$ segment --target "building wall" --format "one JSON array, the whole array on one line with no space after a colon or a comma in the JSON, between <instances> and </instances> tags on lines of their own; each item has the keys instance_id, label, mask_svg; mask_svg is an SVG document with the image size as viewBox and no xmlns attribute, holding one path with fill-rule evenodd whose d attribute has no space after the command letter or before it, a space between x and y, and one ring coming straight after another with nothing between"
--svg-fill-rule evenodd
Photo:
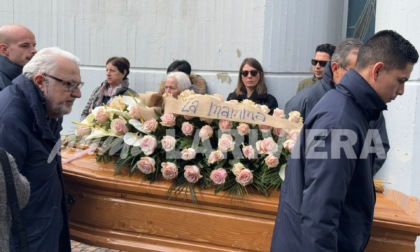
<instances>
[{"instance_id":1,"label":"building wall","mask_svg":"<svg viewBox=\"0 0 420 252\"><path fill-rule=\"evenodd\" d=\"M265 71L269 90L277 99L281 108L294 95L298 82L302 79L310 76L310 60L313 56L316 45L323 43L338 43L345 35L345 1L327 0L314 1L258 0L210 0L206 1L180 0L166 1L160 0L57 0L48 2L28 0L0 0L0 25L11 23L18 23L28 26L34 33L37 39L38 49L50 46L57 46L73 53L80 58L82 79L86 84L82 91L83 96L75 105L71 114L65 117L63 134L72 133L75 127L71 122L79 120L79 116L94 87L98 86L105 78L105 61L112 56L126 56L131 63L130 86L139 92L157 90L159 84L164 78L167 66L175 59L186 59L192 64L193 71L203 76L207 80L209 93L220 93L226 97L236 87L239 66L245 57L254 57L261 62Z\"/></svg>"},{"instance_id":2,"label":"building wall","mask_svg":"<svg viewBox=\"0 0 420 252\"><path fill-rule=\"evenodd\" d=\"M225 96L235 88L240 63L246 57L254 57L261 62L265 70L269 90L278 100L281 108L294 94L298 83L302 78L311 76L309 61L313 56L316 45L322 43L337 43L346 36L347 1L325 0L314 1L306 0L289 1L285 0L209 0L205 1L183 0L56 0L47 2L40 0L0 0L0 24L18 23L28 26L36 35L38 48L58 46L77 55L81 61L81 75L86 84L82 91L84 96L74 105L73 113L65 117L63 134L72 133L75 127L71 122L77 120L94 87L98 86L105 78L105 61L112 56L126 56L131 62L130 84L137 92L155 91L165 75L167 66L175 59L187 59L195 71L207 80L209 93L219 93ZM386 187L420 198L419 168L420 156L420 118L419 114L420 108L420 68L417 64L406 87L406 94L389 105L386 117L391 147L387 161L377 176L389 183ZM375 30L395 29L420 49L420 30L416 27L420 4L417 0L382 0L377 2Z\"/></svg>"},{"instance_id":3,"label":"building wall","mask_svg":"<svg viewBox=\"0 0 420 252\"><path fill-rule=\"evenodd\" d=\"M420 116L420 65L418 62L414 68L409 81L405 85L405 94L388 105L388 110L385 114L391 147L387 160L383 168L377 175L377 177L387 182L386 187L420 199L420 184L418 181L420 177ZM414 44L420 53L420 31L418 28L418 13L420 13L420 2L416 0L403 0L398 2L390 0L382 0L377 2L376 26L375 30L391 29L397 31ZM420 202L415 200L413 209L418 210L411 213L420 221ZM420 242L417 238L416 251L420 251Z\"/></svg>"}]
</instances>

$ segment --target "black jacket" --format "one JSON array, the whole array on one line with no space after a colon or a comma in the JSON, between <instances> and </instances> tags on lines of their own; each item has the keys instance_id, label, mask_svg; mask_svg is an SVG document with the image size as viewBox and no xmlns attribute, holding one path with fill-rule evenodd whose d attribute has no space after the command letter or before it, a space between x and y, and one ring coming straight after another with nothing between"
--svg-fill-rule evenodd
<instances>
[{"instance_id":1,"label":"black jacket","mask_svg":"<svg viewBox=\"0 0 420 252\"><path fill-rule=\"evenodd\" d=\"M307 118L300 135L298 143L294 149L286 169L286 177L281 189L280 204L274 230L271 251L363 251L370 237L375 201L375 193L373 181L374 172L372 166L375 156L371 154L366 155L364 141L369 135L369 122L378 119L382 110L386 109L386 105L366 81L354 70L350 70L344 77L341 84L326 94L315 106ZM348 137L342 138L343 134Z\"/></svg>"},{"instance_id":2,"label":"black jacket","mask_svg":"<svg viewBox=\"0 0 420 252\"><path fill-rule=\"evenodd\" d=\"M22 67L10 61L9 59L5 57L0 55L0 91L4 89L6 87L12 84L12 80L18 76L22 73Z\"/></svg>"},{"instance_id":3,"label":"black jacket","mask_svg":"<svg viewBox=\"0 0 420 252\"><path fill-rule=\"evenodd\" d=\"M258 95L256 91L254 91L250 97L247 97L245 88L243 88L242 93L242 95L238 95L234 92L230 93L227 98L228 102L230 100L237 100L240 102L246 99L248 99L258 104L268 106L270 109L270 114L272 114L274 109L278 107L278 103L275 97L271 95L266 93L264 94Z\"/></svg>"},{"instance_id":4,"label":"black jacket","mask_svg":"<svg viewBox=\"0 0 420 252\"><path fill-rule=\"evenodd\" d=\"M315 84L305 88L299 92L292 98L286 103L285 110L285 114L288 115L292 111L299 111L304 119L308 116L310 112L318 101L330 90L335 88L335 84L332 77L332 73L330 61L326 66L324 71L323 78L317 82Z\"/></svg>"}]
</instances>

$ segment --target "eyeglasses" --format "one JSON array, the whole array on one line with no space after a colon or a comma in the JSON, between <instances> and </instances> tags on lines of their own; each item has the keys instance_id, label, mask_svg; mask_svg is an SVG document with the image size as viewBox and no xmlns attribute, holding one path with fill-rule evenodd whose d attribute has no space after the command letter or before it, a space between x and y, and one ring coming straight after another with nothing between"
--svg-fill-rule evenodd
<instances>
[{"instance_id":1,"label":"eyeglasses","mask_svg":"<svg viewBox=\"0 0 420 252\"><path fill-rule=\"evenodd\" d=\"M47 77L49 77L59 82L60 82L67 87L68 91L73 91L77 89L79 89L80 90L84 84L84 82L79 82L81 83L66 81L61 79L54 76L50 75L46 73L42 74Z\"/></svg>"},{"instance_id":2,"label":"eyeglasses","mask_svg":"<svg viewBox=\"0 0 420 252\"><path fill-rule=\"evenodd\" d=\"M248 71L249 70L244 70L243 72L242 70L240 74L244 77L247 77L249 74L250 73L252 77L255 77L259 72L258 70L254 70Z\"/></svg>"},{"instance_id":3,"label":"eyeglasses","mask_svg":"<svg viewBox=\"0 0 420 252\"><path fill-rule=\"evenodd\" d=\"M321 67L325 67L328 62L329 61L321 61L313 59L312 58L311 63L314 67L315 66L319 63L319 64Z\"/></svg>"},{"instance_id":4,"label":"eyeglasses","mask_svg":"<svg viewBox=\"0 0 420 252\"><path fill-rule=\"evenodd\" d=\"M347 73L348 69L346 68L341 64L339 64L341 68L345 70Z\"/></svg>"}]
</instances>

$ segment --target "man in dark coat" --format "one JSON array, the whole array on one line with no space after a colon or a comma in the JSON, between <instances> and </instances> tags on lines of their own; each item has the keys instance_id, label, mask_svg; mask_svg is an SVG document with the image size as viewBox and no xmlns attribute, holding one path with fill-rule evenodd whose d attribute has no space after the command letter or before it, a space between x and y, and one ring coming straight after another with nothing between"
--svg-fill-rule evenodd
<instances>
[{"instance_id":1,"label":"man in dark coat","mask_svg":"<svg viewBox=\"0 0 420 252\"><path fill-rule=\"evenodd\" d=\"M323 73L324 73L327 62L329 62L336 48L335 46L331 44L325 43L326 44L321 44L316 47L315 54L313 59L311 59L311 63L312 67L313 77L307 78L302 80L299 84L297 89L297 93L304 89L313 85L317 82L323 78Z\"/></svg>"},{"instance_id":2,"label":"man in dark coat","mask_svg":"<svg viewBox=\"0 0 420 252\"><path fill-rule=\"evenodd\" d=\"M371 145L372 141L364 141L375 138L378 130L370 130L369 122L378 119L380 112L386 108L386 104L404 92L404 84L409 79L414 65L418 59L418 53L412 44L394 31L385 30L377 33L360 48L355 68L349 70L337 87L323 96L307 117L296 145L288 162L285 179L281 189L280 203L272 240L271 251L363 251L369 240L373 217L375 198L372 164L375 158Z\"/></svg>"},{"instance_id":3,"label":"man in dark coat","mask_svg":"<svg viewBox=\"0 0 420 252\"><path fill-rule=\"evenodd\" d=\"M28 203L21 213L28 237L29 251L70 251L70 239L61 162L60 149L60 134L63 115L70 113L75 99L80 98L81 94L80 88L82 85L78 63L78 59L73 55L58 48L46 48L39 51L23 69L23 74L14 79L12 85L5 88L0 94L0 146L15 157L17 166L21 174L26 177L30 184L31 190ZM17 238L14 232L10 240L10 248L13 252L17 245Z\"/></svg>"},{"instance_id":4,"label":"man in dark coat","mask_svg":"<svg viewBox=\"0 0 420 252\"><path fill-rule=\"evenodd\" d=\"M35 48L36 43L34 34L27 28L23 26L14 24L12 25L5 25L0 27L0 91L7 86L12 84L12 80L22 73L22 67L34 56L37 51Z\"/></svg>"},{"instance_id":5,"label":"man in dark coat","mask_svg":"<svg viewBox=\"0 0 420 252\"><path fill-rule=\"evenodd\" d=\"M292 111L299 111L305 122L305 120L318 101L330 90L335 88L336 84L340 83L341 80L347 71L355 67L357 58L357 54L362 44L360 40L352 38L343 41L337 46L330 62L326 65L323 79L322 79L314 85L306 88L297 94L285 104L285 113L287 114ZM386 128L385 119L381 111L381 113L378 120L371 121L369 124L372 129L378 129L385 152L379 153L382 154L375 159L374 168L375 175L377 173L384 163L386 159L386 154L389 150L390 147Z\"/></svg>"}]
</instances>

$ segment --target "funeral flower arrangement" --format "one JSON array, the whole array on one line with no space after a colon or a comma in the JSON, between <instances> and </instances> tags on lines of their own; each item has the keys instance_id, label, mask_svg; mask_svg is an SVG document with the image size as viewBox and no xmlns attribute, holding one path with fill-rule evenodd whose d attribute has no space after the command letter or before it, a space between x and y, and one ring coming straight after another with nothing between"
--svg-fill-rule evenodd
<instances>
[{"instance_id":1,"label":"funeral flower arrangement","mask_svg":"<svg viewBox=\"0 0 420 252\"><path fill-rule=\"evenodd\" d=\"M190 192L194 201L196 189L214 188L216 194L222 190L230 195L243 196L251 190L267 195L271 190L280 188L287 160L299 134L302 119L298 112L291 112L286 120L283 110L275 109L271 116L267 106L256 104L247 99L240 103L236 100L226 101L219 95L198 95L190 91L183 91L177 99L170 97L172 106L165 103L164 110L147 107L137 96L117 96L105 106L96 107L88 117L77 124L76 136L79 142L83 142L96 149L97 161L104 162L114 161L115 175L120 174L123 170L130 175L137 173L143 174L145 179L151 182L162 179L173 181L169 192L176 196L181 192ZM266 118L289 123L284 125L295 125L288 129L267 125L258 121L266 122ZM218 113L196 113L200 102L203 107ZM182 108L176 113L171 112L175 103ZM204 105L203 100L212 102Z\"/></svg>"}]
</instances>

